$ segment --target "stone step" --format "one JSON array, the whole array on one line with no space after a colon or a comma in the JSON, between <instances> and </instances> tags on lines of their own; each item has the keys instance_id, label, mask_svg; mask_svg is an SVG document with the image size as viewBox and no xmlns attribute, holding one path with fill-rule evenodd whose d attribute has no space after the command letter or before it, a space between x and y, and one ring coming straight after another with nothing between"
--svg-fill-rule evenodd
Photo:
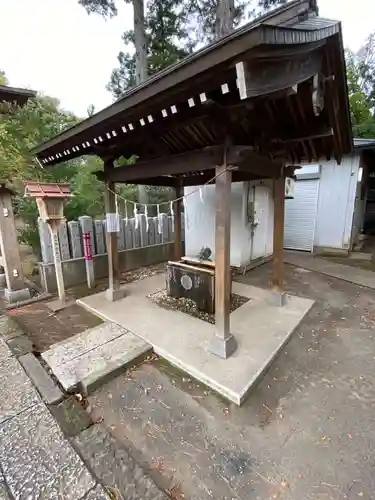
<instances>
[{"instance_id":1,"label":"stone step","mask_svg":"<svg viewBox=\"0 0 375 500\"><path fill-rule=\"evenodd\" d=\"M70 392L77 389L87 393L127 366L146 354L153 348L147 343L127 330L112 322L106 322L54 345L42 354L43 358L66 391Z\"/></svg>"}]
</instances>

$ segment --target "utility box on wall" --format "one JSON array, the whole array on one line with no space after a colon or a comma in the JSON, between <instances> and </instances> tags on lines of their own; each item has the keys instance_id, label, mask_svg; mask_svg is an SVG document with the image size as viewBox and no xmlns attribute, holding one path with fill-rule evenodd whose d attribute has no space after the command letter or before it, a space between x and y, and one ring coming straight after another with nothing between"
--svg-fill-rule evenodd
<instances>
[{"instance_id":1,"label":"utility box on wall","mask_svg":"<svg viewBox=\"0 0 375 500\"><path fill-rule=\"evenodd\" d=\"M231 192L231 251L230 260L231 266L241 268L251 265L255 261L272 255L273 249L273 193L271 181L256 181L252 182L244 182L232 183ZM190 257L197 257L203 246L212 249L212 259L215 260L215 186L205 186L185 199L185 254ZM197 188L188 186L185 190L186 195Z\"/></svg>"}]
</instances>

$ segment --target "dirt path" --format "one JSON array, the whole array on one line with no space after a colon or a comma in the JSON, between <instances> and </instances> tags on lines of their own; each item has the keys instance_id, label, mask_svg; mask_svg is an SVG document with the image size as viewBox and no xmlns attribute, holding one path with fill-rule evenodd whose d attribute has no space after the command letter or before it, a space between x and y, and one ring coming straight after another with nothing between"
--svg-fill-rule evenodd
<instances>
[{"instance_id":1,"label":"dirt path","mask_svg":"<svg viewBox=\"0 0 375 500\"><path fill-rule=\"evenodd\" d=\"M375 396L374 360L375 356L375 291L286 265L286 284L288 291L317 300L315 305L264 378L241 408L229 404L190 379L158 361L145 364L125 376L120 376L96 392L90 400L95 418L103 417L105 423L118 440L130 446L136 456L157 475L160 484L172 490L173 498L222 500L227 499L255 500L280 499L304 500L313 499L375 499L374 453L375 443L375 419L373 407ZM266 286L270 277L270 266L262 266L241 279L257 286Z\"/></svg>"}]
</instances>

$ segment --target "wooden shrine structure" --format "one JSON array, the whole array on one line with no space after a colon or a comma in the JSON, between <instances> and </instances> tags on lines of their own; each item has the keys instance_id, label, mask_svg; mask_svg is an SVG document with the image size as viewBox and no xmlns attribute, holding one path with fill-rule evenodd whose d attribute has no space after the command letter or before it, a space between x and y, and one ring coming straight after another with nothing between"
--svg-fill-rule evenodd
<instances>
[{"instance_id":1,"label":"wooden shrine structure","mask_svg":"<svg viewBox=\"0 0 375 500\"><path fill-rule=\"evenodd\" d=\"M82 155L97 155L104 160L104 171L97 174L106 184L106 212L115 212L114 183L128 183L175 187L176 198L182 196L184 186L201 185L216 176L216 217L215 268L216 334L211 351L225 358L235 349L236 343L230 332L230 202L231 182L268 178L274 180L274 232L273 285L278 294L282 293L284 208L285 177L290 176L300 162L332 156L340 163L342 155L352 150L352 142L341 26L339 22L319 18L316 0L295 0L245 26L150 78L144 83L130 90L112 105L34 149L34 153L45 168ZM109 287L114 291L119 289L117 259L117 234L108 233ZM175 206L175 260L181 259L181 200ZM115 168L114 161L122 156L129 159L133 154L139 159L133 164Z\"/></svg>"}]
</instances>

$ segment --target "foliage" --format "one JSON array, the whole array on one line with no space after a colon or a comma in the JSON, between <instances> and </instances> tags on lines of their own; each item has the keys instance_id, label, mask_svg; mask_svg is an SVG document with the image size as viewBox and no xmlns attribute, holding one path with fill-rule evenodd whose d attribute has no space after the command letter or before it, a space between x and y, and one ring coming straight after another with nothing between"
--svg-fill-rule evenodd
<instances>
[{"instance_id":1,"label":"foliage","mask_svg":"<svg viewBox=\"0 0 375 500\"><path fill-rule=\"evenodd\" d=\"M149 0L145 22L145 33L147 45L147 55L148 75L152 75L180 60L191 52L194 44L190 39L187 27L187 11L183 9L179 0ZM113 70L107 88L115 98L119 98L124 92L136 84L136 56L134 51L130 52L119 51L118 59L119 67ZM135 39L133 29L124 33L122 39L125 47L134 46Z\"/></svg>"},{"instance_id":2,"label":"foliage","mask_svg":"<svg viewBox=\"0 0 375 500\"><path fill-rule=\"evenodd\" d=\"M106 18L109 18L117 15L117 11L116 4L114 0L79 0L79 4L83 6L89 14L93 13L97 13Z\"/></svg>"},{"instance_id":3,"label":"foliage","mask_svg":"<svg viewBox=\"0 0 375 500\"><path fill-rule=\"evenodd\" d=\"M0 70L0 85L8 85L8 80L4 71L2 70Z\"/></svg>"},{"instance_id":4,"label":"foliage","mask_svg":"<svg viewBox=\"0 0 375 500\"><path fill-rule=\"evenodd\" d=\"M214 40L220 30L218 20L227 3L231 11L232 29L238 27L245 19L262 13L272 7L285 3L287 0L244 0L236 3L232 12L233 0L148 0L145 21L145 32L147 44L147 56L148 72L150 76L184 58L198 47ZM123 33L122 41L127 50L121 50L118 55L118 67L113 70L107 88L113 95L117 99L128 89L136 85L136 56L134 50L134 30Z\"/></svg>"},{"instance_id":5,"label":"foliage","mask_svg":"<svg viewBox=\"0 0 375 500\"><path fill-rule=\"evenodd\" d=\"M375 138L375 119L374 115L375 105L375 32L368 37L363 48L356 54L348 50L346 52L347 77L351 117L353 129L353 135L357 137L370 138Z\"/></svg>"},{"instance_id":6,"label":"foliage","mask_svg":"<svg viewBox=\"0 0 375 500\"><path fill-rule=\"evenodd\" d=\"M103 204L102 185L91 172L100 169L102 163L99 159L92 157L68 161L51 168L42 169L30 153L30 149L54 136L77 122L77 117L60 109L59 101L50 97L40 95L36 98L30 100L24 107L14 107L3 104L3 114L0 114L0 178L7 180L15 191L14 207L16 216L21 216L26 226L21 233L21 240L29 244L37 251L39 244L37 232L37 221L38 213L35 201L23 197L24 189L23 181L28 179L49 182L69 181L74 197L66 204L65 213L68 219L74 219L83 214L94 216L103 215Z\"/></svg>"}]
</instances>

